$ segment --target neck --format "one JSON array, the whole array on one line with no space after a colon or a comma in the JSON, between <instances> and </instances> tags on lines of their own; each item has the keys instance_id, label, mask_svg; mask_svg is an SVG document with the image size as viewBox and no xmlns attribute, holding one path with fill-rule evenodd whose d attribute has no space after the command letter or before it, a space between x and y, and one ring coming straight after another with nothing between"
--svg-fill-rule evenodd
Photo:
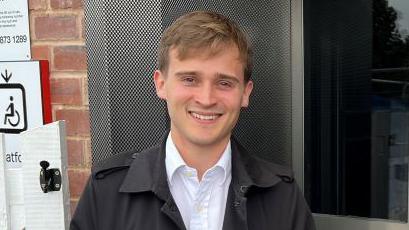
<instances>
[{"instance_id":1,"label":"neck","mask_svg":"<svg viewBox=\"0 0 409 230\"><path fill-rule=\"evenodd\" d=\"M209 145L197 145L187 141L182 140L177 137L171 132L172 139L175 145L181 156L185 162L188 166L196 169L197 171L199 181L201 181L203 174L217 163L221 157L230 139L223 140L219 142L221 143Z\"/></svg>"}]
</instances>

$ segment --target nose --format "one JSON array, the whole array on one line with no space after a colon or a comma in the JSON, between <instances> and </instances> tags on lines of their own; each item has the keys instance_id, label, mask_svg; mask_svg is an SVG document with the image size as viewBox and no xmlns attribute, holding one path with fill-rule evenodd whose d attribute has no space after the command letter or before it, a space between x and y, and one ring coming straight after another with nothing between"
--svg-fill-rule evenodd
<instances>
[{"instance_id":1,"label":"nose","mask_svg":"<svg viewBox=\"0 0 409 230\"><path fill-rule=\"evenodd\" d=\"M215 91L214 91L212 86L210 85L204 84L206 85L202 85L202 87L198 88L197 91L195 99L197 103L203 106L205 106L207 107L215 105L217 101L216 98Z\"/></svg>"}]
</instances>

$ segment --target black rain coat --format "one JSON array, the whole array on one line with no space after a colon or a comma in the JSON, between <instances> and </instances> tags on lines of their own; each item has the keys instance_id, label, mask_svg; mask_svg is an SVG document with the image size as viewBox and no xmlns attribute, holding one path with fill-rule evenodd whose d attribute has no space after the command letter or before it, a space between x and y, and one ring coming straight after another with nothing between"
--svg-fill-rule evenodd
<instances>
[{"instance_id":1,"label":"black rain coat","mask_svg":"<svg viewBox=\"0 0 409 230\"><path fill-rule=\"evenodd\" d=\"M160 145L154 147L139 153L129 152L115 155L94 168L77 207L70 226L70 230L167 230L186 229L181 216L169 190L165 166L165 138ZM314 221L302 194L294 181L291 170L281 166L258 159L251 155L233 139L232 144L232 179L229 189L223 226L223 230L315 230Z\"/></svg>"}]
</instances>

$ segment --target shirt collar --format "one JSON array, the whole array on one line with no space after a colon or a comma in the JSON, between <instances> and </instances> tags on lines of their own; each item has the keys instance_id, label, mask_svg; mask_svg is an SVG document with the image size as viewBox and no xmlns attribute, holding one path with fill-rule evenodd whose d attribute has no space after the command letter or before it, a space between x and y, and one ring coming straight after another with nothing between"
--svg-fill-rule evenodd
<instances>
[{"instance_id":1,"label":"shirt collar","mask_svg":"<svg viewBox=\"0 0 409 230\"><path fill-rule=\"evenodd\" d=\"M220 167L222 170L223 168L224 175L219 185L222 185L231 174L231 142L230 139L222 155L214 167Z\"/></svg>"},{"instance_id":2,"label":"shirt collar","mask_svg":"<svg viewBox=\"0 0 409 230\"><path fill-rule=\"evenodd\" d=\"M174 174L177 170L177 169L181 167L186 166L186 164L183 159L180 155L173 141L171 136L171 132L169 132L166 142L165 153L166 151L165 163L167 175L168 182L172 185L172 179Z\"/></svg>"},{"instance_id":3,"label":"shirt collar","mask_svg":"<svg viewBox=\"0 0 409 230\"><path fill-rule=\"evenodd\" d=\"M168 182L172 185L173 176L178 169L182 167L187 165L181 156L174 143L171 136L171 132L170 131L166 141L166 152L165 163L167 175ZM231 175L231 142L230 139L222 155L218 161L211 169L218 167L223 170L223 178L219 184L223 184L227 178Z\"/></svg>"},{"instance_id":4,"label":"shirt collar","mask_svg":"<svg viewBox=\"0 0 409 230\"><path fill-rule=\"evenodd\" d=\"M103 178L109 174L123 168L129 168L123 181L119 189L120 192L129 193L135 193L151 191L155 193L161 200L166 201L170 198L169 184L167 180L167 175L165 163L165 158L166 140L168 135L168 131L161 139L161 143L141 152L134 152L119 154L115 155L120 159L108 160L99 163L93 166L92 175L94 179ZM281 181L280 175L294 178L291 169L286 167L280 166L263 161L253 157L232 137L231 140L231 173L225 175L232 176L232 186L235 192L240 193L241 188L254 186L262 188L270 187L275 185Z\"/></svg>"}]
</instances>

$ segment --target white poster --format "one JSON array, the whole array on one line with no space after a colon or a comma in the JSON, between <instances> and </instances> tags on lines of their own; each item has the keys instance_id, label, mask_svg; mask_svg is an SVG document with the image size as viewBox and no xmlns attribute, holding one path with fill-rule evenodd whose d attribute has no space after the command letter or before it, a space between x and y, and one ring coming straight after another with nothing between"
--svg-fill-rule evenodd
<instances>
[{"instance_id":1,"label":"white poster","mask_svg":"<svg viewBox=\"0 0 409 230\"><path fill-rule=\"evenodd\" d=\"M3 157L5 165L6 189L8 196L8 205L11 230L19 230L23 229L25 225L23 189L22 167L24 160L24 153L22 153L19 133L43 125L43 115L42 94L40 64L39 61L27 61L25 62L0 62L0 133L4 133L4 146Z\"/></svg>"},{"instance_id":2,"label":"white poster","mask_svg":"<svg viewBox=\"0 0 409 230\"><path fill-rule=\"evenodd\" d=\"M28 14L28 0L0 0L0 61L9 61L26 60L30 60L31 57L30 48L29 19Z\"/></svg>"},{"instance_id":3,"label":"white poster","mask_svg":"<svg viewBox=\"0 0 409 230\"><path fill-rule=\"evenodd\" d=\"M0 62L0 133L5 133L6 150L5 155L6 168L21 168L23 159L23 155L20 150L20 146L17 133L43 125L43 117L42 94L40 68L38 61L30 61L28 62Z\"/></svg>"}]
</instances>

